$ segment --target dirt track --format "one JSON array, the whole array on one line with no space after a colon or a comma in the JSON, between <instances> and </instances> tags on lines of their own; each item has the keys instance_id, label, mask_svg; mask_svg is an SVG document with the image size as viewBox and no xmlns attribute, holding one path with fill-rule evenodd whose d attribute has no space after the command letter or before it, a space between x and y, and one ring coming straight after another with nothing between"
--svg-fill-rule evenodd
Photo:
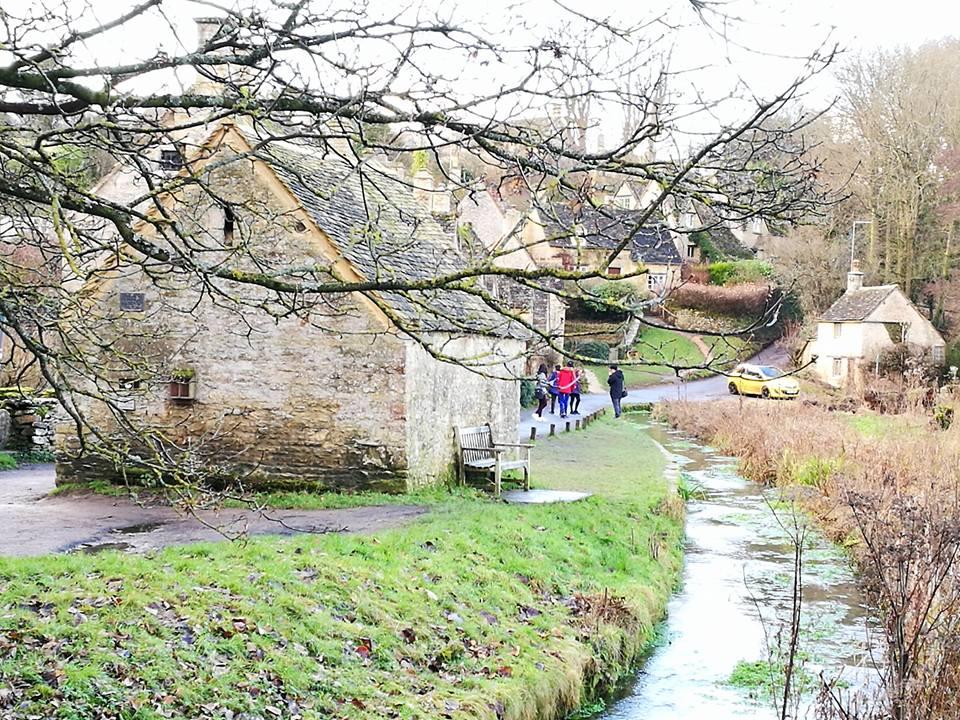
<instances>
[{"instance_id":1,"label":"dirt track","mask_svg":"<svg viewBox=\"0 0 960 720\"><path fill-rule=\"evenodd\" d=\"M167 546L194 542L224 540L224 535L213 528L220 528L230 536L244 531L252 535L274 534L289 535L298 532L340 532L365 533L402 525L425 513L427 508L412 506L373 506L347 509L302 511L292 510L272 511L268 517L253 511L234 509L202 512L199 519L181 514L173 508L159 503L138 504L129 498L82 494L46 497L54 487L54 474L52 465L38 465L0 473L0 556L24 556L73 551L92 551L109 548L140 552Z\"/></svg>"}]
</instances>

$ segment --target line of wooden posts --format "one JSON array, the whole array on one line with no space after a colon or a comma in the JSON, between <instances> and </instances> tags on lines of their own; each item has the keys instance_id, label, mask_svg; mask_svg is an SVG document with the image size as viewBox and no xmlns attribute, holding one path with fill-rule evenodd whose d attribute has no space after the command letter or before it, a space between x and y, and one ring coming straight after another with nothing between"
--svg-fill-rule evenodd
<instances>
[{"instance_id":1,"label":"line of wooden posts","mask_svg":"<svg viewBox=\"0 0 960 720\"><path fill-rule=\"evenodd\" d=\"M577 430L585 429L589 424L601 416L606 415L607 408L602 408L574 420L567 419L559 425L565 428L565 432L570 432L572 429ZM533 425L530 430L530 441L536 441L538 427ZM558 424L551 422L549 426L549 436L554 436L557 432Z\"/></svg>"}]
</instances>

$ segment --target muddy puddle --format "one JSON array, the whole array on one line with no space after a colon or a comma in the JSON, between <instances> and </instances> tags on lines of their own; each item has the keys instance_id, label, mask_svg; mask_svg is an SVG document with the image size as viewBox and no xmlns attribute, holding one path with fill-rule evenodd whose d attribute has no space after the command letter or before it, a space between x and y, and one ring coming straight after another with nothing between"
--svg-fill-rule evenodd
<instances>
[{"instance_id":1,"label":"muddy puddle","mask_svg":"<svg viewBox=\"0 0 960 720\"><path fill-rule=\"evenodd\" d=\"M773 491L765 491L737 474L735 461L688 441L654 424L648 432L679 459L685 487L701 487L704 493L688 502L685 570L681 587L670 602L661 641L630 688L596 718L631 720L748 720L777 717L769 688L782 684L769 669L777 659L776 636L791 615L794 549L790 537L797 523L810 522ZM807 530L803 580L803 630L801 644L804 681L813 689L820 671L849 690L875 682L879 635L845 555L811 528ZM791 718L813 717L814 692L804 693Z\"/></svg>"}]
</instances>

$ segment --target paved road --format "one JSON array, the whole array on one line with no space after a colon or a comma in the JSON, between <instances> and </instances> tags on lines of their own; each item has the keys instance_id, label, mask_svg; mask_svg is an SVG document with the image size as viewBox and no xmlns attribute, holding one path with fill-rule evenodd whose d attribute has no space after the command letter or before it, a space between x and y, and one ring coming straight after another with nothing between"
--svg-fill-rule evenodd
<instances>
[{"instance_id":1,"label":"paved road","mask_svg":"<svg viewBox=\"0 0 960 720\"><path fill-rule=\"evenodd\" d=\"M225 536L270 534L287 535L299 532L372 532L401 525L426 512L423 507L387 505L334 510L258 512L240 509L203 510L190 517L161 502L139 503L128 497L108 497L94 494L46 495L55 488L53 465L36 465L0 473L0 555L26 556L78 550L90 552L102 549L144 551L166 546L196 542L225 540Z\"/></svg>"},{"instance_id":2,"label":"paved road","mask_svg":"<svg viewBox=\"0 0 960 720\"><path fill-rule=\"evenodd\" d=\"M707 401L728 395L727 382L726 376L718 375L712 377L686 382L672 382L637 388L628 388L628 397L623 401L627 404L634 403L651 403L669 400ZM520 441L527 441L530 436L530 429L536 425L538 436L547 434L551 422L555 424L558 433L565 430L565 420L560 419L559 415L549 415L549 406L544 415L546 422L536 421L532 408L522 411L519 432ZM750 359L752 363L782 366L787 365L787 357L783 350L772 344ZM581 416L602 408L608 408L612 413L612 407L608 393L591 393L582 396L580 411ZM605 383L606 378L599 378L601 383ZM567 419L576 419L575 415Z\"/></svg>"}]
</instances>

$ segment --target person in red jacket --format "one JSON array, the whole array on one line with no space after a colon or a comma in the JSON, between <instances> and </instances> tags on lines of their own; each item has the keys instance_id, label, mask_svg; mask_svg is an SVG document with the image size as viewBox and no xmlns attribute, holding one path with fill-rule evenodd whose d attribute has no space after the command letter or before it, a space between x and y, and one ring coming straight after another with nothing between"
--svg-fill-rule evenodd
<instances>
[{"instance_id":1,"label":"person in red jacket","mask_svg":"<svg viewBox=\"0 0 960 720\"><path fill-rule=\"evenodd\" d=\"M559 395L560 417L565 418L568 414L568 406L571 394L573 393L577 380L572 361L559 371L557 381L557 390Z\"/></svg>"}]
</instances>

